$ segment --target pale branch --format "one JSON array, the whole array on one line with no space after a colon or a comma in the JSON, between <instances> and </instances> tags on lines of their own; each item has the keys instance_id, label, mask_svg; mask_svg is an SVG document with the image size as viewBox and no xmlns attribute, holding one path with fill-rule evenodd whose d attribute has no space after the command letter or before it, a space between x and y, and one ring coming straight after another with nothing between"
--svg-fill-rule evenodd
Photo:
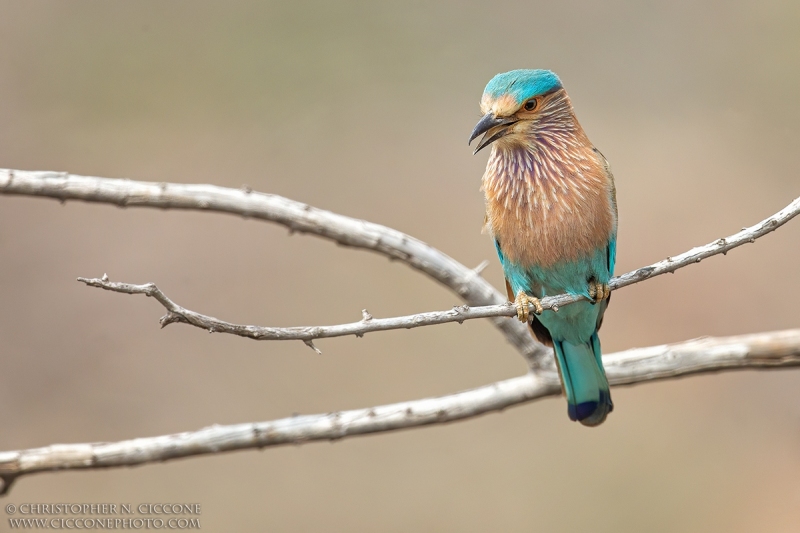
<instances>
[{"instance_id":1,"label":"pale branch","mask_svg":"<svg viewBox=\"0 0 800 533\"><path fill-rule=\"evenodd\" d=\"M258 340L302 340L317 350L311 341L315 339L352 335L361 336L370 332L413 328L483 318L516 316L515 306L510 303L485 306L455 306L451 310L428 312L392 318L374 318L366 312L360 322L330 326L272 327L233 324L183 308L172 301L153 283L138 285L109 281L105 276L101 279L78 278L82 283L114 292L152 296L166 308L167 313L160 321L162 327L175 322L183 322L209 331L233 334ZM728 237L719 239L704 246L697 247L679 255L613 278L608 285L613 289L618 289L699 262L703 259L732 249L755 240L783 225L800 212L800 198L797 198L785 208L757 224ZM542 308L557 311L561 307L587 297L563 294L541 299Z\"/></svg>"},{"instance_id":2,"label":"pale branch","mask_svg":"<svg viewBox=\"0 0 800 533\"><path fill-rule=\"evenodd\" d=\"M370 332L413 328L478 318L486 318L516 315L515 305L509 303L493 306L471 307L467 305L455 306L452 310L421 313L414 315L390 318L375 318L365 310L362 311L362 320L353 323L329 326L287 327L271 327L234 324L189 310L175 303L168 297L153 283L139 285L109 281L105 274L102 278L78 278L78 280L90 286L125 294L142 294L155 299L168 311L159 321L162 327L178 322L189 324L213 333L227 333L258 340L298 340L309 342L316 339L354 335L360 337Z\"/></svg>"},{"instance_id":3,"label":"pale branch","mask_svg":"<svg viewBox=\"0 0 800 533\"><path fill-rule=\"evenodd\" d=\"M384 432L467 419L545 397L559 395L561 390L556 371L552 368L453 394L368 408L311 415L304 415L264 422L220 426L216 425L196 431L108 443L59 444L34 449L0 452L0 477L4 482L0 494L6 493L16 478L39 472L133 466L192 456L322 440L332 441L351 436ZM679 343L628 350L604 356L604 364L611 385L625 385L692 374L733 369L800 367L800 328L785 331L718 338L702 338Z\"/></svg>"},{"instance_id":4,"label":"pale branch","mask_svg":"<svg viewBox=\"0 0 800 533\"><path fill-rule=\"evenodd\" d=\"M333 213L275 195L257 192L246 186L236 189L210 185L162 183L80 176L61 172L0 169L0 194L53 198L63 202L73 200L111 204L121 207L143 207L207 211L231 214L278 223L289 228L290 233L308 233L329 239L341 245L373 251L406 264L432 278L452 290L471 306L481 306L504 303L507 298L479 275L480 267L473 270L425 243L397 230L373 223ZM502 318L491 318L492 322L534 368L549 356L550 349L535 341L523 324Z\"/></svg>"},{"instance_id":5,"label":"pale branch","mask_svg":"<svg viewBox=\"0 0 800 533\"><path fill-rule=\"evenodd\" d=\"M278 196L205 185L160 184L75 176L64 173L0 170L0 193L82 200L112 204L225 212L280 223L295 231L316 234L347 246L371 250L401 261L425 273L456 292L473 307L457 307L442 317L433 312L410 317L412 326L473 318L489 317L538 370L527 375L456 394L365 409L295 417L268 422L212 427L200 431L111 443L56 445L35 449L0 453L0 492L5 493L17 477L43 471L130 466L194 455L319 440L335 440L348 436L401 429L464 419L561 392L550 349L532 340L524 325L505 318L515 312L502 295L478 275L482 267L472 270L422 242L390 228L320 210ZM604 358L610 382L617 385L732 368L788 367L800 365L800 329L780 332L715 339L703 339L612 354ZM615 289L679 268L753 240L785 223L800 211L800 198L783 210L759 224L727 238L613 279L610 286ZM215 331L243 329L245 336L251 336L245 326L230 324L186 310L171 301L153 285L135 285L112 283L105 278L83 282L120 292L144 293L157 298L168 311L161 324L184 321ZM395 329L391 322L410 318L374 319L365 311L360 323L326 328L260 328L277 338L286 338L287 332L313 346L312 339L335 334L337 328L351 328L346 334L362 334L363 323L374 329ZM582 298L564 295L543 299L545 309L554 309Z\"/></svg>"}]
</instances>

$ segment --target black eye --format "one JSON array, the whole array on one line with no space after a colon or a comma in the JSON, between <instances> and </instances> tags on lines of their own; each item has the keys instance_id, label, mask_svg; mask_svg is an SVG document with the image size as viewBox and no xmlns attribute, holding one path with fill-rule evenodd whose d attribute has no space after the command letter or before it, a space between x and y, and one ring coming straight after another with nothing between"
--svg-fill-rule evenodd
<instances>
[{"instance_id":1,"label":"black eye","mask_svg":"<svg viewBox=\"0 0 800 533\"><path fill-rule=\"evenodd\" d=\"M535 98L526 102L523 107L526 111L530 111L534 110L537 106L538 102Z\"/></svg>"}]
</instances>

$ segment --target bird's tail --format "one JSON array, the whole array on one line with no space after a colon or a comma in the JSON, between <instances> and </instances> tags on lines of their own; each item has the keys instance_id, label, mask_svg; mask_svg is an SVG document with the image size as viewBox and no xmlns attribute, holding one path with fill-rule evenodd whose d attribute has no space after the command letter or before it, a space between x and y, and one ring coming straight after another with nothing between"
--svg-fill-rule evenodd
<instances>
[{"instance_id":1,"label":"bird's tail","mask_svg":"<svg viewBox=\"0 0 800 533\"><path fill-rule=\"evenodd\" d=\"M608 382L602 365L600 343L596 331L587 343L575 345L565 341L554 341L554 346L563 386L568 401L568 413L571 420L576 420L587 426L596 426L602 423L613 409Z\"/></svg>"}]
</instances>

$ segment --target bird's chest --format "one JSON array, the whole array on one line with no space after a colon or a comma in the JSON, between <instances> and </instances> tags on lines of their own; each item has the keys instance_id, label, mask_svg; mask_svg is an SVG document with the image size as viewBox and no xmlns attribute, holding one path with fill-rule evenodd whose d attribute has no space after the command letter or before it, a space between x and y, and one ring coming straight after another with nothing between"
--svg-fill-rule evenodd
<instances>
[{"instance_id":1,"label":"bird's chest","mask_svg":"<svg viewBox=\"0 0 800 533\"><path fill-rule=\"evenodd\" d=\"M506 259L518 265L547 267L563 262L573 261L592 254L606 245L613 230L613 215L608 189L601 176L594 176L591 168L569 173L555 171L549 174L525 166L522 172L493 171L491 161L483 180L483 189L486 197L487 223L492 234L499 244Z\"/></svg>"}]
</instances>

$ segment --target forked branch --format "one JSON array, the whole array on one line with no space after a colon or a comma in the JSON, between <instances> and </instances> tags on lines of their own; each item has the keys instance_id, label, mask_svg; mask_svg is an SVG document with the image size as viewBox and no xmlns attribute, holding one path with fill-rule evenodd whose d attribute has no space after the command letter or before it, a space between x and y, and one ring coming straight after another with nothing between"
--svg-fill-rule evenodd
<instances>
[{"instance_id":1,"label":"forked branch","mask_svg":"<svg viewBox=\"0 0 800 533\"><path fill-rule=\"evenodd\" d=\"M165 307L167 313L160 321L162 327L175 322L182 322L213 332L228 333L258 340L302 340L316 349L312 342L316 339L352 335L361 336L370 332L413 328L483 318L509 317L517 315L512 303L471 307L467 305L454 307L450 310L429 312L393 318L374 318L364 310L362 320L354 323L328 326L273 327L234 324L186 309L173 302L153 283L138 285L109 281L105 275L103 278L77 278L81 282L110 291L129 294L143 294L153 297ZM674 271L720 253L725 254L732 249L755 240L778 228L800 213L800 198L797 198L782 210L760 222L735 234L692 249L682 254L627 273L612 279L608 285L613 289L618 289L656 276ZM586 298L582 296L564 294L541 299L543 309L557 310L562 307Z\"/></svg>"},{"instance_id":2,"label":"forked branch","mask_svg":"<svg viewBox=\"0 0 800 533\"><path fill-rule=\"evenodd\" d=\"M276 195L256 192L247 186L235 189L211 185L159 183L81 176L60 172L0 169L0 194L53 198L62 202L73 200L111 204L121 207L140 207L192 210L225 213L277 223L286 226L291 233L307 233L331 240L341 245L372 251L401 262L425 274L453 291L469 305L480 306L505 303L506 298L476 272L422 241L394 229L320 209ZM520 322L493 317L492 322L526 359L531 367L536 367L551 351L534 339Z\"/></svg>"},{"instance_id":3,"label":"forked branch","mask_svg":"<svg viewBox=\"0 0 800 533\"><path fill-rule=\"evenodd\" d=\"M470 269L425 243L390 228L336 214L273 195L257 193L246 187L240 190L204 185L161 184L69 175L65 173L0 170L0 193L91 201L118 205L217 211L281 223L293 231L311 233L345 245L370 250L405 263L452 289L469 304L446 311L386 319L374 319L365 312L360 322L337 326L301 328L268 328L232 324L182 308L152 284L132 285L102 279L80 279L88 284L117 292L140 293L155 297L168 311L161 324L181 321L206 329L261 339L300 339L313 346L313 339L489 317L513 345L525 356L533 370L526 375L451 395L362 409L229 426L213 426L199 431L109 443L66 444L0 453L0 493L6 493L16 478L37 472L131 466L196 455L317 440L336 440L344 437L454 421L469 418L561 392L550 349L534 341L524 325L508 318L516 311L476 270ZM800 365L800 329L715 339L709 338L621 352L603 358L612 385L629 384L696 373L739 368L787 367ZM800 212L800 197L778 213L731 236L613 279L609 285L614 290L674 270L749 242L781 226ZM555 310L582 298L563 294L542 300L543 308Z\"/></svg>"}]
</instances>

